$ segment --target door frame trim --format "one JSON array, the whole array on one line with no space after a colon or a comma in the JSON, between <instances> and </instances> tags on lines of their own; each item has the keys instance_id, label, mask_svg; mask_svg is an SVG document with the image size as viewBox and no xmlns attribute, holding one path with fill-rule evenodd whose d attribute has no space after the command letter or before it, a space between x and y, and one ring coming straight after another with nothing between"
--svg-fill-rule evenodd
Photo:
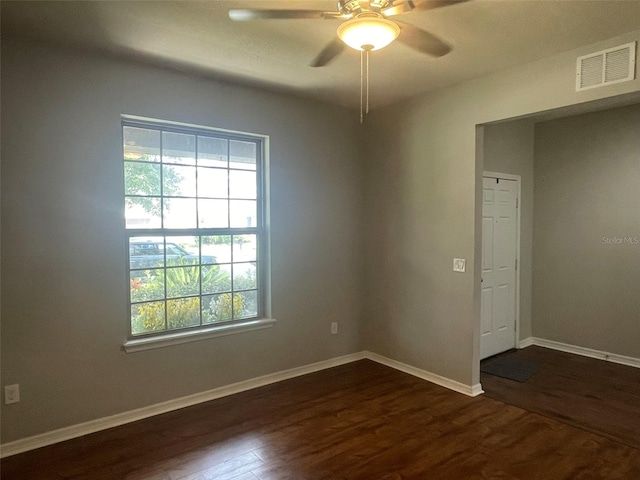
<instances>
[{"instance_id":1,"label":"door frame trim","mask_svg":"<svg viewBox=\"0 0 640 480\"><path fill-rule=\"evenodd\" d=\"M521 255L520 249L521 237L521 216L520 212L522 207L521 196L521 175L510 174L488 171L483 171L482 179L488 178L504 180L515 181L517 188L516 228L516 266L517 264L515 283L515 314L514 342L515 348L520 348L520 289Z\"/></svg>"}]
</instances>

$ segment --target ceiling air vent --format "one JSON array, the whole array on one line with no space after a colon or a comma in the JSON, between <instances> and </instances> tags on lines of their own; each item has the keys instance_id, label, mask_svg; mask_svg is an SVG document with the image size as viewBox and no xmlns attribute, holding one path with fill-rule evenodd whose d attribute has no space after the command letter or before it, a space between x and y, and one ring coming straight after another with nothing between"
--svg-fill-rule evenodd
<instances>
[{"instance_id":1,"label":"ceiling air vent","mask_svg":"<svg viewBox=\"0 0 640 480\"><path fill-rule=\"evenodd\" d=\"M579 57L577 60L577 73L576 90L578 91L607 85L632 80L634 79L635 73L636 42L627 44Z\"/></svg>"}]
</instances>

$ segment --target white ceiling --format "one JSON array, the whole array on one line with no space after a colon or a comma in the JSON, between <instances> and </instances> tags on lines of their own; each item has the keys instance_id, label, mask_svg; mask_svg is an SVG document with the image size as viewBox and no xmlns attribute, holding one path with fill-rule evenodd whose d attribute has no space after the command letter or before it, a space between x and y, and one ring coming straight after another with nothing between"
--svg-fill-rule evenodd
<instances>
[{"instance_id":1,"label":"white ceiling","mask_svg":"<svg viewBox=\"0 0 640 480\"><path fill-rule=\"evenodd\" d=\"M269 88L356 108L359 104L359 52L349 50L325 68L310 68L309 63L324 45L334 38L338 20L266 20L247 22L232 22L227 13L230 8L274 8L335 10L336 2L321 0L273 0L147 1L103 1L2 2L2 35L31 37L166 65L219 79ZM413 24L438 36L455 48L449 55L436 59L420 54L397 42L382 50L371 53L371 102L374 107L400 101L436 88L456 83L599 41L640 28L640 0L613 1L559 0L473 0L469 2L430 11L414 11L401 16L402 21Z\"/></svg>"}]
</instances>

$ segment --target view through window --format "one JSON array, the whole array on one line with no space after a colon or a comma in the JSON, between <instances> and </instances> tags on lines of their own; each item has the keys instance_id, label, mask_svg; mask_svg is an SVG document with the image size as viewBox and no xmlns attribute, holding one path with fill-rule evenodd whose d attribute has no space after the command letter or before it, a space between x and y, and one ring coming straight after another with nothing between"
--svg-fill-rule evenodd
<instances>
[{"instance_id":1,"label":"view through window","mask_svg":"<svg viewBox=\"0 0 640 480\"><path fill-rule=\"evenodd\" d=\"M185 329L208 327L221 322L236 322L261 316L263 307L260 254L263 227L262 176L263 146L261 138L201 129L123 120L124 183L126 232L128 237L130 330L134 336Z\"/></svg>"}]
</instances>

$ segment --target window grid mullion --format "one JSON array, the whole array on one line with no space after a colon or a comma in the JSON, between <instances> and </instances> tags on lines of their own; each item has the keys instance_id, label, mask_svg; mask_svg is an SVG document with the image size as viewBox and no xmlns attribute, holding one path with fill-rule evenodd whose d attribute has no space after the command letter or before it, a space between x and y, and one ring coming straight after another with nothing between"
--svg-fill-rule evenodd
<instances>
[{"instance_id":1,"label":"window grid mullion","mask_svg":"<svg viewBox=\"0 0 640 480\"><path fill-rule=\"evenodd\" d=\"M196 219L196 229L199 225L200 218L199 211L200 204L199 199L199 185L198 170L199 166L198 157L199 136L194 134L195 142L195 154L194 163L196 182L195 187ZM199 326L203 326L202 309L202 239L199 235L197 236L198 242L198 268L199 290Z\"/></svg>"},{"instance_id":2,"label":"window grid mullion","mask_svg":"<svg viewBox=\"0 0 640 480\"><path fill-rule=\"evenodd\" d=\"M164 266L163 270L164 274L163 277L164 299L163 303L164 303L165 316L165 320L164 331L168 330L168 307L167 296L168 292L167 285L167 269L166 246L166 237L163 237L163 247L164 245L163 252Z\"/></svg>"},{"instance_id":3,"label":"window grid mullion","mask_svg":"<svg viewBox=\"0 0 640 480\"><path fill-rule=\"evenodd\" d=\"M231 143L228 139L227 144L227 202L228 227L231 228L231 193L230 188L231 178L230 157ZM231 241L231 283L230 302L231 316L230 321L235 318L234 285L234 235L230 235Z\"/></svg>"},{"instance_id":4,"label":"window grid mullion","mask_svg":"<svg viewBox=\"0 0 640 480\"><path fill-rule=\"evenodd\" d=\"M128 237L145 236L160 236L165 235L172 236L195 236L200 235L204 236L219 235L247 235L260 233L260 230L256 227L238 227L231 229L213 227L215 228L197 229L131 229L127 230L126 234Z\"/></svg>"},{"instance_id":5,"label":"window grid mullion","mask_svg":"<svg viewBox=\"0 0 640 480\"><path fill-rule=\"evenodd\" d=\"M234 242L235 240L234 235L231 235L231 291L230 295L231 311L231 320L235 319L235 311L234 292L235 286L234 275L235 269L234 248Z\"/></svg>"},{"instance_id":6,"label":"window grid mullion","mask_svg":"<svg viewBox=\"0 0 640 480\"><path fill-rule=\"evenodd\" d=\"M227 223L228 228L231 228L231 212L230 177L230 142L231 141L227 140L227 165L226 169L227 173L227 209L228 225Z\"/></svg>"},{"instance_id":7,"label":"window grid mullion","mask_svg":"<svg viewBox=\"0 0 640 480\"><path fill-rule=\"evenodd\" d=\"M162 130L159 130L160 134L160 214L161 212L160 221L161 228L164 232L165 223L164 225L164 170L163 168L164 164L163 160L164 154L164 147L163 143L164 135ZM167 274L166 241L166 236L163 236L163 283L164 293L163 297L164 313L164 330L168 331L168 313L167 290Z\"/></svg>"}]
</instances>

